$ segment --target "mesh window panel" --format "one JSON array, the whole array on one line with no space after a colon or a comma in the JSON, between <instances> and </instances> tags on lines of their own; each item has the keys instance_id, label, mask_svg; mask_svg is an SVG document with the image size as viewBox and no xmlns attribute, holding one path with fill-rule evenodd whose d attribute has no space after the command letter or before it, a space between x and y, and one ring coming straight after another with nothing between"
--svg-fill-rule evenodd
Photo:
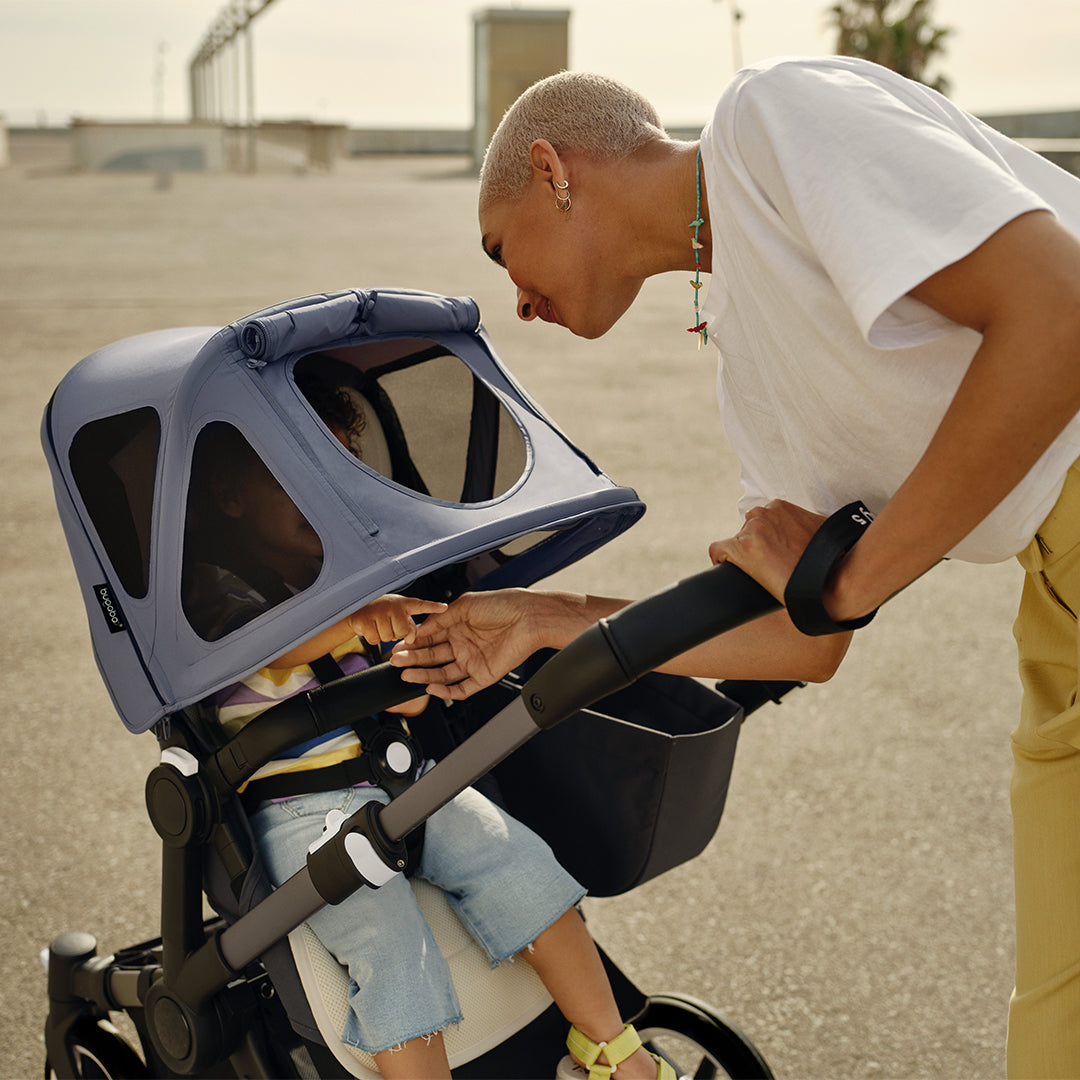
<instances>
[{"instance_id":1,"label":"mesh window panel","mask_svg":"<svg viewBox=\"0 0 1080 1080\"><path fill-rule=\"evenodd\" d=\"M123 589L133 597L144 597L148 592L150 542L153 500L161 422L154 408L145 407L88 423L76 433L69 451L70 464L75 481L94 527Z\"/></svg>"},{"instance_id":2,"label":"mesh window panel","mask_svg":"<svg viewBox=\"0 0 1080 1080\"><path fill-rule=\"evenodd\" d=\"M365 464L407 488L452 503L477 503L505 494L521 478L527 459L524 435L493 392L457 356L427 339L399 339L339 349L302 358L294 372L298 388L331 429Z\"/></svg>"},{"instance_id":3,"label":"mesh window panel","mask_svg":"<svg viewBox=\"0 0 1080 1080\"><path fill-rule=\"evenodd\" d=\"M217 640L312 585L322 567L323 549L317 533L243 435L229 423L217 422L205 426L196 440L187 502L182 579L183 611L196 632L206 640Z\"/></svg>"}]
</instances>

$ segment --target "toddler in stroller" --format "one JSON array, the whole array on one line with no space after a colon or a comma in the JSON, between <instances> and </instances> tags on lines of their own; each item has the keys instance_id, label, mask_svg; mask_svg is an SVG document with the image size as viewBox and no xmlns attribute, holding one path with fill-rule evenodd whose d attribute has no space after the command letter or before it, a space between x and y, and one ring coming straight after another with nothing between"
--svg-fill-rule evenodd
<instances>
[{"instance_id":1,"label":"toddler in stroller","mask_svg":"<svg viewBox=\"0 0 1080 1080\"><path fill-rule=\"evenodd\" d=\"M533 583L599 547L634 522L644 508L568 442L500 366L488 344L472 300L372 289L311 297L260 312L225 328L164 331L110 345L82 362L63 380L46 412L42 431L61 518L86 602L96 660L121 718L131 732L155 730L163 755L147 781L147 805L163 851L162 938L100 958L89 934L64 934L49 950L48 1060L58 1076L373 1076L371 1056L341 1054L341 1034L383 1004L369 1002L333 1024L323 988L349 981L306 930L324 911L383 897L417 918L400 873L410 861L407 843L427 820L419 874L441 855L440 812L453 824L459 798L506 837L476 846L509 860L484 879L513 911L475 922L514 930L491 955L509 957L535 941L532 958L584 1035L577 1059L637 1055L619 1068L663 1075L676 1052L665 1031L696 1055L690 1074L770 1075L755 1049L710 1009L683 997L646 998L592 943L574 906L583 889L610 896L699 853L718 823L742 710L735 700L688 680L640 682L624 697L615 692L664 659L624 642L615 671L568 648L535 672L521 671L469 703L436 703L403 721L419 691L362 648L358 638L392 640L463 592ZM564 1049L565 1025L527 962L489 970L500 1012L482 1029L448 1028L446 1054L455 1076L550 1077ZM598 752L619 777L591 810L581 802ZM367 1043L378 1052L453 1018L422 1018ZM316 377L367 422L335 422L313 387ZM396 1022L423 980L413 965L385 1006ZM112 1011L127 1012L140 1036L139 1055L104 1024ZM720 632L732 606L704 590L711 622L693 629L703 637ZM302 818L322 835L291 838L286 855L272 834ZM616 1035L628 1016L662 1065L638 1051L636 1034ZM471 789L491 782L493 769L504 810ZM754 593L737 618L759 615L771 602ZM422 935L405 952L437 964ZM528 980L532 996L522 1007L507 987ZM566 929L573 939L548 950L545 934ZM678 596L680 633L691 624L685 594ZM308 799L320 803L320 815L292 813ZM397 931L372 935L375 949L395 942ZM676 621L645 613L650 628ZM456 864L457 826L445 857ZM573 731L552 726L574 713ZM217 914L204 919L203 890Z\"/></svg>"},{"instance_id":2,"label":"toddler in stroller","mask_svg":"<svg viewBox=\"0 0 1080 1080\"><path fill-rule=\"evenodd\" d=\"M574 1024L569 1046L586 1060L590 1042L605 1048L619 1039L620 1054L596 1054L600 1065L618 1066L626 1077L675 1077L670 1066L647 1055L631 1026L624 1029L602 962L576 906L586 891L561 867L541 838L471 787L427 819L415 858L416 874L444 890L457 914L496 964L520 955L536 969L561 1012ZM220 422L205 427L194 452L187 519L184 602L193 624L214 641L263 613L273 595L310 586L323 560L320 538L236 428ZM350 973L349 1014L342 1040L371 1055L384 1078L450 1077L442 1030L462 1019L450 971L407 881L397 874L378 890L360 889L339 905L328 905L307 921L319 940ZM347 818L370 800L385 802L414 777L417 753L408 729L388 718L369 718L263 767L241 790L258 846L275 886L301 870L309 848L320 839L328 812ZM319 684L312 664L332 678L367 667L382 646L405 637L415 629L413 617L445 610L446 604L389 594L372 601L216 697L217 716L232 735L273 704ZM296 383L334 436L363 462L367 440L380 444L377 419L368 416L361 397L351 386L334 386L319 376L317 354ZM401 780L380 783L363 754L388 737L404 756ZM345 788L336 769L323 781L322 767L345 764L364 779ZM427 705L423 695L386 711L415 715Z\"/></svg>"}]
</instances>

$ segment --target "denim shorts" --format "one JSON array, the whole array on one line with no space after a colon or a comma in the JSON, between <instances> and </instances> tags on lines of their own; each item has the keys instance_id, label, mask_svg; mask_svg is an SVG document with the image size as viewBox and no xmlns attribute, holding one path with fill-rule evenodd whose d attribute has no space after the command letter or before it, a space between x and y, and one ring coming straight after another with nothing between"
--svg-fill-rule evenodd
<instances>
[{"instance_id":1,"label":"denim shorts","mask_svg":"<svg viewBox=\"0 0 1080 1080\"><path fill-rule=\"evenodd\" d=\"M442 889L456 914L495 965L519 953L584 896L585 890L559 865L547 843L474 789L467 789L428 819L417 875ZM339 905L328 905L308 921L323 944L350 971L350 1008L342 1041L370 1053L377 1053L461 1021L461 1011L448 968L407 880L400 874L378 890L362 888ZM389 801L382 789L363 786L259 804L250 821L272 880L277 886L304 866L309 845L321 835L326 814L336 808L349 816L369 800Z\"/></svg>"}]
</instances>

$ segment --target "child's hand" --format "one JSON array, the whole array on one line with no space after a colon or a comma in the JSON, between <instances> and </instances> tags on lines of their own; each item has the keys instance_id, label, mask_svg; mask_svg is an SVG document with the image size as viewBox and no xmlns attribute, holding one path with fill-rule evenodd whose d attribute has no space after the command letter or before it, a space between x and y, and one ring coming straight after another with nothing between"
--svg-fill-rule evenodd
<instances>
[{"instance_id":1,"label":"child's hand","mask_svg":"<svg viewBox=\"0 0 1080 1080\"><path fill-rule=\"evenodd\" d=\"M418 697L398 705L390 707L384 711L408 717L417 716L425 710L430 701L430 696L425 693Z\"/></svg>"},{"instance_id":2,"label":"child's hand","mask_svg":"<svg viewBox=\"0 0 1080 1080\"><path fill-rule=\"evenodd\" d=\"M358 638L374 646L408 637L417 629L412 616L423 614L428 615L443 612L448 606L444 603L410 598L394 594L387 594L369 603L348 617L349 627Z\"/></svg>"}]
</instances>

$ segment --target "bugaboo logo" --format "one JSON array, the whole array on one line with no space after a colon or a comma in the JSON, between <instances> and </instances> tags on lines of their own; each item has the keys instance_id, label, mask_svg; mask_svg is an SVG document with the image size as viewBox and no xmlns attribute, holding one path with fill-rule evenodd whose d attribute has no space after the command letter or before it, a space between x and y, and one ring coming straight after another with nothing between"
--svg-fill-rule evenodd
<instances>
[{"instance_id":1,"label":"bugaboo logo","mask_svg":"<svg viewBox=\"0 0 1080 1080\"><path fill-rule=\"evenodd\" d=\"M118 602L112 598L110 586L106 583L93 586L93 590L100 606L108 627L111 633L119 633L127 630Z\"/></svg>"}]
</instances>

